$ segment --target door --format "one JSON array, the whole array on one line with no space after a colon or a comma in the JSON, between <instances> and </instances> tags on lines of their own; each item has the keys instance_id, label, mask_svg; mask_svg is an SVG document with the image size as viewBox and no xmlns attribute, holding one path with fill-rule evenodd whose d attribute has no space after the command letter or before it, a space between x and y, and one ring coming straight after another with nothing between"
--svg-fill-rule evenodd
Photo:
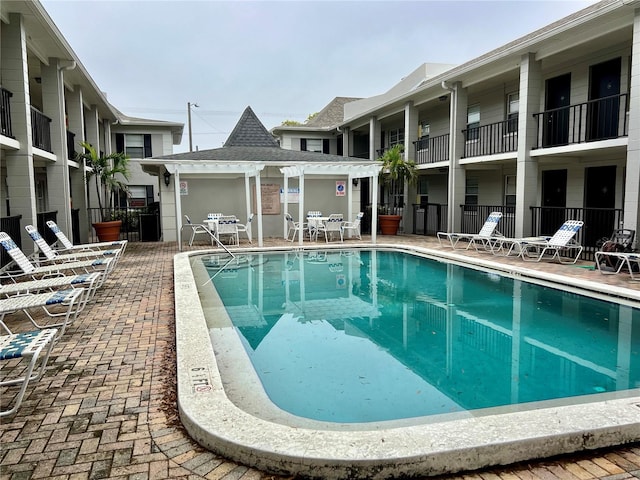
<instances>
[{"instance_id":1,"label":"door","mask_svg":"<svg viewBox=\"0 0 640 480\"><path fill-rule=\"evenodd\" d=\"M610 237L615 227L615 197L616 175L616 166L604 166L602 167L592 167L586 168L585 175L585 209L584 242L585 246L595 246L597 241L604 237Z\"/></svg>"},{"instance_id":2,"label":"door","mask_svg":"<svg viewBox=\"0 0 640 480\"><path fill-rule=\"evenodd\" d=\"M570 100L571 74L566 74L561 76L552 78L546 81L545 112L543 118L544 123L543 138L543 147L549 147L563 145L568 145L569 135Z\"/></svg>"},{"instance_id":3,"label":"door","mask_svg":"<svg viewBox=\"0 0 640 480\"><path fill-rule=\"evenodd\" d=\"M542 172L542 204L539 235L553 235L557 230L565 221L566 193L567 179L567 169L561 170L547 170Z\"/></svg>"},{"instance_id":4,"label":"door","mask_svg":"<svg viewBox=\"0 0 640 480\"><path fill-rule=\"evenodd\" d=\"M621 58L617 58L590 67L589 101L587 112L587 141L599 140L618 137L618 133L620 106L620 92Z\"/></svg>"}]
</instances>

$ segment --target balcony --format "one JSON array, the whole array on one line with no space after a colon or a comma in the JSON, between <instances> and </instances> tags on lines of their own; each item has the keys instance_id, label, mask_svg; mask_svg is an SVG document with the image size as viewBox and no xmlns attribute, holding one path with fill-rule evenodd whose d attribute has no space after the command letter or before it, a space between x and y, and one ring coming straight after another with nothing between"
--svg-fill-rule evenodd
<instances>
[{"instance_id":1,"label":"balcony","mask_svg":"<svg viewBox=\"0 0 640 480\"><path fill-rule=\"evenodd\" d=\"M516 118L507 120L482 126L462 130L465 140L464 152L462 158L466 158L499 154L517 151L518 141L518 122Z\"/></svg>"},{"instance_id":2,"label":"balcony","mask_svg":"<svg viewBox=\"0 0 640 480\"><path fill-rule=\"evenodd\" d=\"M33 107L31 107L32 137L33 135L32 143L34 147L52 153L51 138L50 127L51 119L46 116L41 112Z\"/></svg>"},{"instance_id":3,"label":"balcony","mask_svg":"<svg viewBox=\"0 0 640 480\"><path fill-rule=\"evenodd\" d=\"M534 148L547 148L624 137L628 135L628 122L629 100L628 94L620 94L578 104L545 111L534 115L537 125L537 139Z\"/></svg>"},{"instance_id":4,"label":"balcony","mask_svg":"<svg viewBox=\"0 0 640 480\"><path fill-rule=\"evenodd\" d=\"M423 138L415 142L414 143L416 164L420 165L425 164L429 164L449 160L449 134L439 135L441 136Z\"/></svg>"},{"instance_id":5,"label":"balcony","mask_svg":"<svg viewBox=\"0 0 640 480\"><path fill-rule=\"evenodd\" d=\"M10 99L13 95L12 92L0 87L0 134L7 137L14 138L12 131L11 112L10 103Z\"/></svg>"},{"instance_id":6,"label":"balcony","mask_svg":"<svg viewBox=\"0 0 640 480\"><path fill-rule=\"evenodd\" d=\"M67 158L70 160L75 160L77 156L77 152L75 150L75 134L67 130L66 134L67 136Z\"/></svg>"}]
</instances>

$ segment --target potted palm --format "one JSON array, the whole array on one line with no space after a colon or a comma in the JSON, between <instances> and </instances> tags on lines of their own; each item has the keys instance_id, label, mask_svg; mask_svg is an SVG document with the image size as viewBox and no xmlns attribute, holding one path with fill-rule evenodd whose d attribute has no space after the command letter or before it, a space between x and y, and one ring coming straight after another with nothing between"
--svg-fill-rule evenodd
<instances>
[{"instance_id":1,"label":"potted palm","mask_svg":"<svg viewBox=\"0 0 640 480\"><path fill-rule=\"evenodd\" d=\"M417 171L415 162L405 159L403 153L404 148L402 144L397 144L385 151L378 160L382 162L383 167L380 173L381 179L381 183L388 185L390 189L391 196L395 197L403 193L405 181L409 184L415 183L417 179ZM393 214L378 214L378 220L382 235L396 235L402 216Z\"/></svg>"},{"instance_id":2,"label":"potted palm","mask_svg":"<svg viewBox=\"0 0 640 480\"><path fill-rule=\"evenodd\" d=\"M79 143L85 152L78 154L78 160L88 166L87 177L88 184L93 179L96 191L101 221L92 224L100 241L113 241L119 239L122 220L113 219L112 210L115 200L115 192L120 190L128 192L127 184L120 178L129 179L129 158L126 154L119 152L103 155L99 154L93 146L86 142ZM108 205L102 204L108 200Z\"/></svg>"}]
</instances>

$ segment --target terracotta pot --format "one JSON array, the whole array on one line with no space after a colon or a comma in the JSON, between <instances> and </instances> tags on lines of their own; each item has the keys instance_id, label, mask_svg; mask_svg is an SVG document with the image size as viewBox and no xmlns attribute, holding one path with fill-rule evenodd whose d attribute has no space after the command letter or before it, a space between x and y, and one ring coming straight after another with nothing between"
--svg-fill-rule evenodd
<instances>
[{"instance_id":1,"label":"terracotta pot","mask_svg":"<svg viewBox=\"0 0 640 480\"><path fill-rule=\"evenodd\" d=\"M99 241L104 242L115 241L119 240L122 222L121 220L115 220L117 221L99 222L92 224L98 237Z\"/></svg>"},{"instance_id":2,"label":"terracotta pot","mask_svg":"<svg viewBox=\"0 0 640 480\"><path fill-rule=\"evenodd\" d=\"M386 235L397 235L398 228L401 220L403 216L397 215L378 215L378 221L380 226L381 234Z\"/></svg>"}]
</instances>

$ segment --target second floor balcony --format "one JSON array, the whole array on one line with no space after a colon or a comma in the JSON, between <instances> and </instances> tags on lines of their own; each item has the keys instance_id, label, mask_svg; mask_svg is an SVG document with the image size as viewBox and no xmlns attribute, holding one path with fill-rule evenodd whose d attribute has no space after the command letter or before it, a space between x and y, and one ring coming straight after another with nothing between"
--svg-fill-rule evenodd
<instances>
[{"instance_id":1,"label":"second floor balcony","mask_svg":"<svg viewBox=\"0 0 640 480\"><path fill-rule=\"evenodd\" d=\"M449 160L449 134L445 134L439 136L422 138L414 142L415 152L415 158L416 164L420 165L434 163Z\"/></svg>"},{"instance_id":2,"label":"second floor balcony","mask_svg":"<svg viewBox=\"0 0 640 480\"><path fill-rule=\"evenodd\" d=\"M547 148L596 141L612 139L628 136L628 122L629 100L628 94L619 94L574 105L552 109L534 115L537 125L537 138L534 148Z\"/></svg>"},{"instance_id":3,"label":"second floor balcony","mask_svg":"<svg viewBox=\"0 0 640 480\"><path fill-rule=\"evenodd\" d=\"M14 138L12 130L10 100L13 95L10 91L4 88L0 87L0 134L10 138Z\"/></svg>"},{"instance_id":4,"label":"second floor balcony","mask_svg":"<svg viewBox=\"0 0 640 480\"><path fill-rule=\"evenodd\" d=\"M50 128L51 119L35 108L31 107L32 137L33 146L42 150L52 153L51 137Z\"/></svg>"},{"instance_id":5,"label":"second floor balcony","mask_svg":"<svg viewBox=\"0 0 640 480\"><path fill-rule=\"evenodd\" d=\"M513 118L507 120L486 125L466 129L462 131L465 141L464 151L462 158L500 154L517 151L518 143L518 118Z\"/></svg>"}]
</instances>

